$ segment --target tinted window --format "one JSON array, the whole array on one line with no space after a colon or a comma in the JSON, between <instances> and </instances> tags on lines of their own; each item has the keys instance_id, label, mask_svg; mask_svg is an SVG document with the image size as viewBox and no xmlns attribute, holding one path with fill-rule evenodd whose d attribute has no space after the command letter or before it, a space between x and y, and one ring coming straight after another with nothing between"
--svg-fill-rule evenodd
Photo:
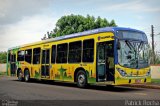
<instances>
[{"instance_id":1,"label":"tinted window","mask_svg":"<svg viewBox=\"0 0 160 106\"><path fill-rule=\"evenodd\" d=\"M57 45L57 55L56 62L59 63L67 63L67 55L68 45L66 42L65 44L61 44Z\"/></svg>"},{"instance_id":2,"label":"tinted window","mask_svg":"<svg viewBox=\"0 0 160 106\"><path fill-rule=\"evenodd\" d=\"M20 61L24 61L24 57L25 51L18 51L18 59L16 60Z\"/></svg>"},{"instance_id":3,"label":"tinted window","mask_svg":"<svg viewBox=\"0 0 160 106\"><path fill-rule=\"evenodd\" d=\"M94 40L92 39L88 40L84 40L83 43L83 62L93 62L94 58Z\"/></svg>"},{"instance_id":4,"label":"tinted window","mask_svg":"<svg viewBox=\"0 0 160 106\"><path fill-rule=\"evenodd\" d=\"M53 44L52 49L51 62L54 63L55 63L56 51L56 45L54 45Z\"/></svg>"},{"instance_id":5,"label":"tinted window","mask_svg":"<svg viewBox=\"0 0 160 106\"><path fill-rule=\"evenodd\" d=\"M11 62L16 62L16 56L17 55L13 54L9 56L11 57L10 58Z\"/></svg>"},{"instance_id":6,"label":"tinted window","mask_svg":"<svg viewBox=\"0 0 160 106\"><path fill-rule=\"evenodd\" d=\"M33 64L40 64L40 50L42 49L38 48L34 48L36 49L33 49Z\"/></svg>"},{"instance_id":7,"label":"tinted window","mask_svg":"<svg viewBox=\"0 0 160 106\"><path fill-rule=\"evenodd\" d=\"M11 56L10 58L11 55L9 50L8 53L8 61L9 63Z\"/></svg>"},{"instance_id":8,"label":"tinted window","mask_svg":"<svg viewBox=\"0 0 160 106\"><path fill-rule=\"evenodd\" d=\"M75 42L69 43L69 51L68 62L71 63L81 62L81 53L82 45L81 41L79 41Z\"/></svg>"},{"instance_id":9,"label":"tinted window","mask_svg":"<svg viewBox=\"0 0 160 106\"><path fill-rule=\"evenodd\" d=\"M144 33L137 32L131 31L118 31L118 35L120 38L129 39L139 40L148 42L147 37Z\"/></svg>"},{"instance_id":10,"label":"tinted window","mask_svg":"<svg viewBox=\"0 0 160 106\"><path fill-rule=\"evenodd\" d=\"M29 50L25 50L25 61L29 63L31 63L32 57L32 49L27 49Z\"/></svg>"},{"instance_id":11,"label":"tinted window","mask_svg":"<svg viewBox=\"0 0 160 106\"><path fill-rule=\"evenodd\" d=\"M42 53L42 64L49 64L49 60L50 56L49 53L49 49L47 50L43 50Z\"/></svg>"}]
</instances>

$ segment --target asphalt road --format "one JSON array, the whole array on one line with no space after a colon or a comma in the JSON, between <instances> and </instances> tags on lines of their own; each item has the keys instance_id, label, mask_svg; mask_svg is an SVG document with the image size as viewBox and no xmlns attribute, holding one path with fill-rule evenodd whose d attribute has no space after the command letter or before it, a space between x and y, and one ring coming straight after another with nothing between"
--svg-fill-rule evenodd
<instances>
[{"instance_id":1,"label":"asphalt road","mask_svg":"<svg viewBox=\"0 0 160 106\"><path fill-rule=\"evenodd\" d=\"M112 88L108 88L104 86L91 86L85 89L79 88L74 84L67 83L61 83L50 81L51 82L43 81L32 81L28 83L24 82L19 82L16 77L5 77L0 76L0 100L160 100L160 90L156 89L138 88L133 88L129 87L119 86Z\"/></svg>"}]
</instances>

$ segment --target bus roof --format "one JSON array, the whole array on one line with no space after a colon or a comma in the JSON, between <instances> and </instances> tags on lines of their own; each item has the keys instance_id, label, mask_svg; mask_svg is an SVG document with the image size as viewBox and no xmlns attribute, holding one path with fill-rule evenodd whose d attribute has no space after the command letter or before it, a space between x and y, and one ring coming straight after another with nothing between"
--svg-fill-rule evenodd
<instances>
[{"instance_id":1,"label":"bus roof","mask_svg":"<svg viewBox=\"0 0 160 106\"><path fill-rule=\"evenodd\" d=\"M130 28L120 27L103 27L105 28L100 28L86 31L72 34L68 35L66 35L58 37L53 38L40 41L32 43L26 44L23 45L10 48L9 49L9 50L17 48L29 46L34 45L45 43L55 41L67 39L72 38L79 37L87 35L90 35L98 33L109 32L115 32L120 30L129 31L133 31L143 33L145 32L138 30Z\"/></svg>"},{"instance_id":2,"label":"bus roof","mask_svg":"<svg viewBox=\"0 0 160 106\"><path fill-rule=\"evenodd\" d=\"M143 33L145 32L138 30L129 28L119 27L103 27L105 28L100 28L86 31L72 34L68 35L60 36L61 37L52 38L45 41L53 41L66 39L71 38L83 36L88 35L97 34L95 33L109 32L115 32L121 30L129 31L133 31Z\"/></svg>"}]
</instances>

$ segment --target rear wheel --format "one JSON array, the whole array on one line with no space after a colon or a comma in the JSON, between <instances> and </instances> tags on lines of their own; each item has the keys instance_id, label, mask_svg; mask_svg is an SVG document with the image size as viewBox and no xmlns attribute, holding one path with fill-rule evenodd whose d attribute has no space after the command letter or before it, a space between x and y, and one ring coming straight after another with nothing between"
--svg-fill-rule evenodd
<instances>
[{"instance_id":1,"label":"rear wheel","mask_svg":"<svg viewBox=\"0 0 160 106\"><path fill-rule=\"evenodd\" d=\"M24 78L25 82L29 82L30 78L29 71L27 69L25 72Z\"/></svg>"},{"instance_id":2,"label":"rear wheel","mask_svg":"<svg viewBox=\"0 0 160 106\"><path fill-rule=\"evenodd\" d=\"M20 69L18 72L18 80L20 81L24 80L23 79L22 71Z\"/></svg>"},{"instance_id":3,"label":"rear wheel","mask_svg":"<svg viewBox=\"0 0 160 106\"><path fill-rule=\"evenodd\" d=\"M85 87L86 87L87 83L87 79L86 75L84 71L80 70L77 74L76 79L77 82L77 86L82 88Z\"/></svg>"}]
</instances>

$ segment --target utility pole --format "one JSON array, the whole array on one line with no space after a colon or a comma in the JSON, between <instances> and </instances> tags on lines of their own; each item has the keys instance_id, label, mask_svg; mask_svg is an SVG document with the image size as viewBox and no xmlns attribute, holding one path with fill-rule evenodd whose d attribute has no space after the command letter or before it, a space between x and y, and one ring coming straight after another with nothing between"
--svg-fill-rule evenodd
<instances>
[{"instance_id":1,"label":"utility pole","mask_svg":"<svg viewBox=\"0 0 160 106\"><path fill-rule=\"evenodd\" d=\"M155 26L151 25L151 31L152 43L152 48L153 60L153 64L155 64L155 52L154 48L155 50L154 45L154 27Z\"/></svg>"}]
</instances>

